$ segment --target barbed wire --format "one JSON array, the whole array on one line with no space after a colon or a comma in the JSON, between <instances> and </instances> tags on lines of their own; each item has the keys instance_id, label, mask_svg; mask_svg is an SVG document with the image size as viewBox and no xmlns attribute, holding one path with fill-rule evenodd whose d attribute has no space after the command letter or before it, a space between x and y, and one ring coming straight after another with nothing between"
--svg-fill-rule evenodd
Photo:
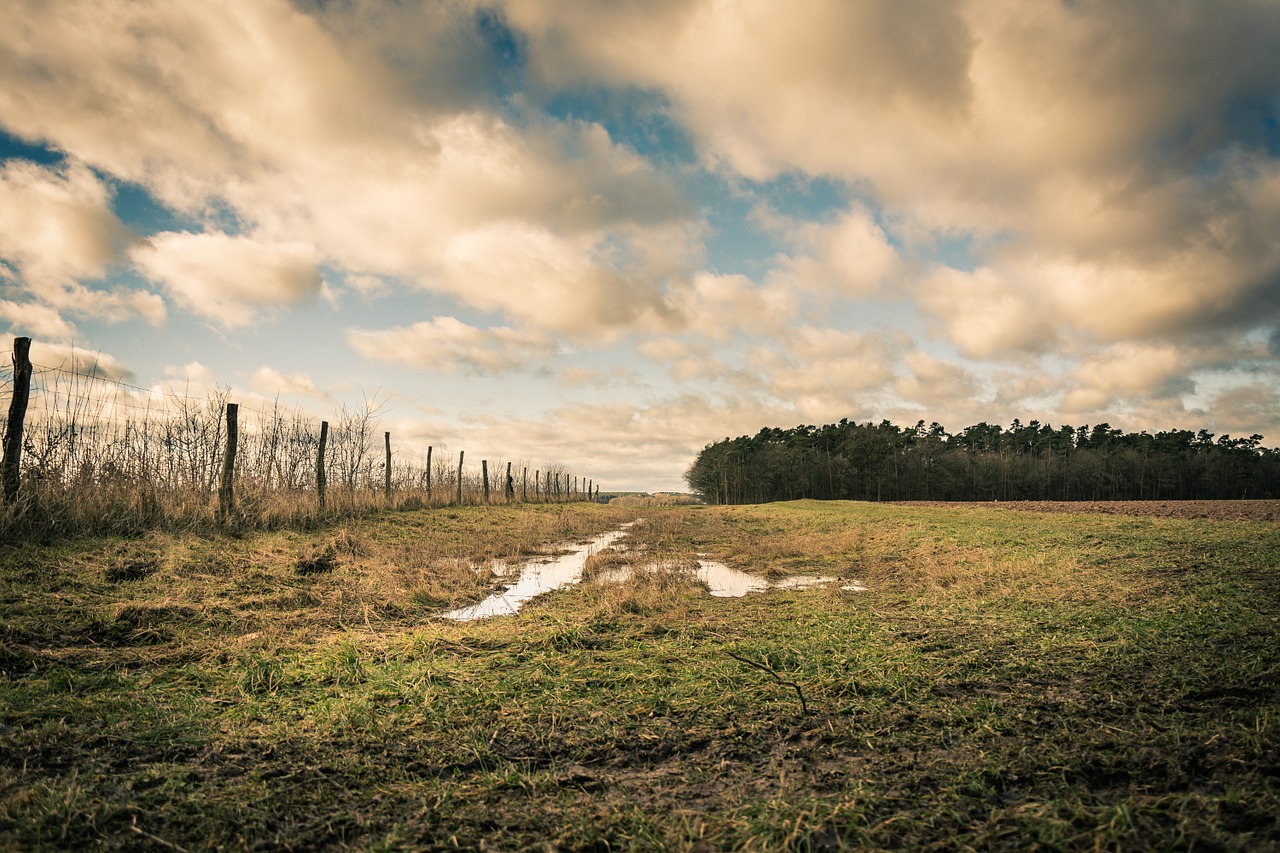
<instances>
[{"instance_id":1,"label":"barbed wire","mask_svg":"<svg viewBox=\"0 0 1280 853\"><path fill-rule=\"evenodd\" d=\"M190 401L194 400L198 401L206 398L182 394L164 388L158 384L150 388L132 384L97 373L89 373L66 368L60 365L44 365L32 362L33 374L40 375L51 373L96 382L150 395L158 392L166 396L177 399Z\"/></svg>"},{"instance_id":2,"label":"barbed wire","mask_svg":"<svg viewBox=\"0 0 1280 853\"><path fill-rule=\"evenodd\" d=\"M317 441L322 416L306 413L300 405L282 404L280 400L248 403L232 400L230 387L217 388L201 397L156 386L149 388L98 373L33 362L33 382L29 407L39 413L38 419L53 429L69 428L78 433L88 432L109 441L127 434L131 427L168 429L165 423L175 421L185 430L195 429L200 435L221 434L225 427L223 419L227 403L237 402L241 433L260 436L278 435L283 442ZM367 467L374 463L381 430L379 419L375 410L343 410L330 418L331 446L337 454L339 443L354 440L363 446L358 464ZM424 462L428 442L396 441L395 456L402 461ZM11 391L13 384L12 366L0 367L0 386ZM444 471L457 466L447 458L437 454L431 467ZM564 470L558 463L547 463L538 470ZM7 421L7 406L0 404L0 425ZM505 454L499 454L488 461L506 461ZM436 449L444 451L448 446L447 442ZM468 477L478 476L478 472L468 472Z\"/></svg>"}]
</instances>

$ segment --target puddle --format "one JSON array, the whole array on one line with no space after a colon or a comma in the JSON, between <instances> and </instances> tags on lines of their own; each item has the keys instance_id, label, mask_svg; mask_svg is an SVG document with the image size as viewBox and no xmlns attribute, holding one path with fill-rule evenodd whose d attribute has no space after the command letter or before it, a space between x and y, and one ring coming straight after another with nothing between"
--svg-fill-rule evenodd
<instances>
[{"instance_id":1,"label":"puddle","mask_svg":"<svg viewBox=\"0 0 1280 853\"><path fill-rule=\"evenodd\" d=\"M700 561L696 576L708 585L711 595L715 597L741 597L753 592L765 591L771 586L767 579L731 568L721 563L712 561Z\"/></svg>"},{"instance_id":2,"label":"puddle","mask_svg":"<svg viewBox=\"0 0 1280 853\"><path fill-rule=\"evenodd\" d=\"M441 618L462 621L470 621L500 615L514 614L526 602L537 595L567 586L580 580L585 562L590 555L608 546L624 535L631 522L620 529L606 533L566 554L551 559L532 562L526 565L514 585L474 605L441 614Z\"/></svg>"},{"instance_id":3,"label":"puddle","mask_svg":"<svg viewBox=\"0 0 1280 853\"><path fill-rule=\"evenodd\" d=\"M609 546L622 537L635 522L630 522L560 556L526 564L513 585L476 604L441 614L441 618L459 621L468 621L516 613L524 603L538 595L568 586L581 580L584 565L590 555ZM722 563L700 558L696 575L698 579L706 583L713 597L742 597L750 593L767 591L771 589L801 589L838 582L837 578L826 576L792 576L771 580L732 568ZM614 568L601 573L597 579L602 582L620 582L630 576L630 570L623 568ZM490 566L497 575L515 574L516 566L496 561ZM846 591L866 591L867 587L855 581L844 584L839 589Z\"/></svg>"},{"instance_id":4,"label":"puddle","mask_svg":"<svg viewBox=\"0 0 1280 853\"><path fill-rule=\"evenodd\" d=\"M695 577L707 584L712 597L742 597L750 593L767 591L773 589L801 589L834 583L839 579L829 576L789 576L772 580L735 569L719 562L700 559ZM627 568L614 568L597 575L597 582L612 583L622 582L631 577L631 571ZM845 591L867 591L866 587L854 581L839 587Z\"/></svg>"},{"instance_id":5,"label":"puddle","mask_svg":"<svg viewBox=\"0 0 1280 853\"><path fill-rule=\"evenodd\" d=\"M737 570L715 561L700 560L697 576L707 583L713 597L740 597L749 593L765 591L772 589L801 589L833 583L838 579L828 576L789 576L770 581L765 578ZM867 589L855 583L841 588L863 590Z\"/></svg>"}]
</instances>

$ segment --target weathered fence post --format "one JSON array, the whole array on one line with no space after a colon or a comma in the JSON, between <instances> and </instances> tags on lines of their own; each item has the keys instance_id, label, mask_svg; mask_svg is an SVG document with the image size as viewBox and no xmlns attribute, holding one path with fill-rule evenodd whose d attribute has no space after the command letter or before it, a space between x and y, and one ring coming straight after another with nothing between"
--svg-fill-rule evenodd
<instances>
[{"instance_id":1,"label":"weathered fence post","mask_svg":"<svg viewBox=\"0 0 1280 853\"><path fill-rule=\"evenodd\" d=\"M385 434L385 484L384 491L386 500L390 502L391 494L391 482L392 478L391 471L391 435L388 430Z\"/></svg>"},{"instance_id":2,"label":"weathered fence post","mask_svg":"<svg viewBox=\"0 0 1280 853\"><path fill-rule=\"evenodd\" d=\"M514 484L511 472L512 467L512 463L508 461L506 470L505 493L506 502L510 503L514 501Z\"/></svg>"},{"instance_id":3,"label":"weathered fence post","mask_svg":"<svg viewBox=\"0 0 1280 853\"><path fill-rule=\"evenodd\" d=\"M588 478L587 489L587 499L589 502L593 500L592 494L593 492L593 480Z\"/></svg>"},{"instance_id":4,"label":"weathered fence post","mask_svg":"<svg viewBox=\"0 0 1280 853\"><path fill-rule=\"evenodd\" d=\"M541 473L539 469L535 469L534 485L535 487L535 501L540 501L541 489Z\"/></svg>"},{"instance_id":5,"label":"weathered fence post","mask_svg":"<svg viewBox=\"0 0 1280 853\"><path fill-rule=\"evenodd\" d=\"M457 488L457 504L461 505L462 501L462 487L463 463L465 452L460 450L458 467Z\"/></svg>"},{"instance_id":6,"label":"weathered fence post","mask_svg":"<svg viewBox=\"0 0 1280 853\"><path fill-rule=\"evenodd\" d=\"M20 462L24 422L29 399L29 390L32 368L29 356L31 337L16 337L13 344L13 390L4 440L3 459L0 463L0 477L3 481L3 493L6 502L13 503L17 498L20 481Z\"/></svg>"},{"instance_id":7,"label":"weathered fence post","mask_svg":"<svg viewBox=\"0 0 1280 853\"><path fill-rule=\"evenodd\" d=\"M428 506L430 506L432 491L432 455L433 449L431 445L428 448L426 463L426 499Z\"/></svg>"},{"instance_id":8,"label":"weathered fence post","mask_svg":"<svg viewBox=\"0 0 1280 853\"><path fill-rule=\"evenodd\" d=\"M560 472L555 472L555 488L554 493L556 502L560 502L561 498Z\"/></svg>"},{"instance_id":9,"label":"weathered fence post","mask_svg":"<svg viewBox=\"0 0 1280 853\"><path fill-rule=\"evenodd\" d=\"M527 502L528 500L527 488L528 484L527 467L524 467L522 477L522 502Z\"/></svg>"},{"instance_id":10,"label":"weathered fence post","mask_svg":"<svg viewBox=\"0 0 1280 853\"><path fill-rule=\"evenodd\" d=\"M226 407L226 448L223 460L219 490L219 518L224 521L229 519L234 509L233 480L238 438L238 404L227 402Z\"/></svg>"},{"instance_id":11,"label":"weathered fence post","mask_svg":"<svg viewBox=\"0 0 1280 853\"><path fill-rule=\"evenodd\" d=\"M488 504L490 500L490 489L487 465L487 460L482 460L483 499L484 503Z\"/></svg>"},{"instance_id":12,"label":"weathered fence post","mask_svg":"<svg viewBox=\"0 0 1280 853\"><path fill-rule=\"evenodd\" d=\"M325 455L329 425L327 421L322 421L321 425L316 466L316 483L319 507L322 511L325 506L326 479L325 466Z\"/></svg>"}]
</instances>

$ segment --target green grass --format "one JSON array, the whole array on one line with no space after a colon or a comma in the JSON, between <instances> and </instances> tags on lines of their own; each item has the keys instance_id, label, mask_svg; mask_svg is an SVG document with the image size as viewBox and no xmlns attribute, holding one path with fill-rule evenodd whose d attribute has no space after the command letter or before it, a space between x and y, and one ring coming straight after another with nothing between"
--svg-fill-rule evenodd
<instances>
[{"instance_id":1,"label":"green grass","mask_svg":"<svg viewBox=\"0 0 1280 853\"><path fill-rule=\"evenodd\" d=\"M546 841L570 849L992 849L1277 849L1280 845L1280 533L1275 524L1017 513L991 509L804 503L751 507L614 509L590 506L392 513L330 529L205 539L163 535L12 548L0 556L0 846L41 849L263 847L289 849L522 848ZM627 549L600 562L638 569L626 584L590 583L538 599L517 616L461 625L432 619L432 613L486 594L486 561L517 558L549 543L597 532L643 512ZM864 582L868 592L844 592L834 586L713 600L689 572L698 552L760 574L802 572ZM300 561L331 553L328 571L299 573ZM729 654L771 667L776 677Z\"/></svg>"}]
</instances>

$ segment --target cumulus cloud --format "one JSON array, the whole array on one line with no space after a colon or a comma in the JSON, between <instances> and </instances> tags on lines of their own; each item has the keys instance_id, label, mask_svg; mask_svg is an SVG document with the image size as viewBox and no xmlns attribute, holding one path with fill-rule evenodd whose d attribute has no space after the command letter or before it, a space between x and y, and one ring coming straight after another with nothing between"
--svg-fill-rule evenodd
<instances>
[{"instance_id":1,"label":"cumulus cloud","mask_svg":"<svg viewBox=\"0 0 1280 853\"><path fill-rule=\"evenodd\" d=\"M248 381L251 389L266 396L284 395L294 397L303 397L324 400L330 399L330 395L318 387L312 378L305 372L285 374L264 364L251 374Z\"/></svg>"},{"instance_id":2,"label":"cumulus cloud","mask_svg":"<svg viewBox=\"0 0 1280 853\"><path fill-rule=\"evenodd\" d=\"M1257 434L1272 437L1280 433L1280 393L1273 385L1260 382L1251 383L1225 388L1211 396L1209 409L1220 430L1237 437Z\"/></svg>"},{"instance_id":3,"label":"cumulus cloud","mask_svg":"<svg viewBox=\"0 0 1280 853\"><path fill-rule=\"evenodd\" d=\"M847 211L832 223L774 220L793 250L774 259L775 266L768 276L768 281L824 295L862 297L874 295L902 269L902 261L883 230L866 209L858 207Z\"/></svg>"},{"instance_id":4,"label":"cumulus cloud","mask_svg":"<svg viewBox=\"0 0 1280 853\"><path fill-rule=\"evenodd\" d=\"M282 0L241 0L215 8L186 3L160 8L110 0L79 0L55 10L42 3L20 3L19 25L0 35L0 74L9 83L0 94L0 112L12 133L47 142L121 178L137 182L170 207L200 215L228 209L264 244L310 243L319 257L350 272L358 284L385 275L447 293L462 303L562 332L591 332L670 318L661 293L664 277L686 266L688 212L674 184L633 151L615 143L599 123L534 116L501 117L493 94L473 81L499 82L493 48L481 35L480 11L464 1L409 8L362 3L301 10ZM140 252L148 272L160 275L182 306L228 326L251 322L253 302L226 286L154 258L164 244Z\"/></svg>"},{"instance_id":5,"label":"cumulus cloud","mask_svg":"<svg viewBox=\"0 0 1280 853\"><path fill-rule=\"evenodd\" d=\"M905 355L902 362L908 373L897 380L895 388L897 395L905 401L935 409L952 408L962 403L973 403L981 391L981 385L973 374L963 365L940 359L924 351L916 350Z\"/></svg>"},{"instance_id":6,"label":"cumulus cloud","mask_svg":"<svg viewBox=\"0 0 1280 853\"><path fill-rule=\"evenodd\" d=\"M758 285L743 275L728 275L700 272L673 301L682 313L689 328L712 340L722 343L728 342L737 332L779 334L791 323L797 311L799 300L796 292L784 284L773 282Z\"/></svg>"},{"instance_id":7,"label":"cumulus cloud","mask_svg":"<svg viewBox=\"0 0 1280 853\"><path fill-rule=\"evenodd\" d=\"M198 361L191 361L180 365L166 365L163 369L163 379L150 385L149 391L151 398L158 401L163 401L167 398L170 403L186 398L188 403L198 406L207 405L218 397L219 393L228 390L229 386L220 383L214 369Z\"/></svg>"},{"instance_id":8,"label":"cumulus cloud","mask_svg":"<svg viewBox=\"0 0 1280 853\"><path fill-rule=\"evenodd\" d=\"M784 348L762 347L752 350L745 366L759 376L768 393L814 419L857 416L873 409L881 400L880 396L895 377L897 365L909 341L904 335L879 331L863 333L832 328L802 326Z\"/></svg>"},{"instance_id":9,"label":"cumulus cloud","mask_svg":"<svg viewBox=\"0 0 1280 853\"><path fill-rule=\"evenodd\" d=\"M49 167L22 160L9 160L0 165L0 280L9 279L10 289L29 295L35 301L19 302L5 300L2 315L16 327L41 337L70 341L77 333L68 316L82 316L109 323L140 316L155 326L163 323L167 314L159 296L119 285L109 290L87 287L78 281L100 279L126 257L128 249L139 238L111 211L112 190L83 163L73 159Z\"/></svg>"},{"instance_id":10,"label":"cumulus cloud","mask_svg":"<svg viewBox=\"0 0 1280 853\"><path fill-rule=\"evenodd\" d=\"M1110 347L1087 358L1074 372L1074 388L1063 397L1062 409L1067 412L1087 412L1103 410L1117 401L1135 397L1169 398L1194 391L1194 386L1185 376L1186 367L1177 349L1171 345L1149 345L1125 343Z\"/></svg>"},{"instance_id":11,"label":"cumulus cloud","mask_svg":"<svg viewBox=\"0 0 1280 853\"><path fill-rule=\"evenodd\" d=\"M891 2L849 4L833 0L813 0L793 6L781 17L768 1L720 4L705 0L637 5L604 3L580 4L571 15L548 0L511 0L506 5L510 20L529 35L535 67L554 83L575 83L592 79L662 88L711 156L724 159L739 173L759 179L796 167L812 172L852 172L854 162L872 163L899 155L884 125L917 130L904 144L913 149L937 144L936 131L962 119L971 96L966 72L973 40L954 6L921 17L902 15Z\"/></svg>"},{"instance_id":12,"label":"cumulus cloud","mask_svg":"<svg viewBox=\"0 0 1280 853\"><path fill-rule=\"evenodd\" d=\"M116 382L128 382L134 380L134 373L115 357L107 353L81 348L63 342L33 339L30 351L30 358L33 364L43 368L50 368ZM0 349L6 352L12 352L13 336L6 335L0 338Z\"/></svg>"},{"instance_id":13,"label":"cumulus cloud","mask_svg":"<svg viewBox=\"0 0 1280 853\"><path fill-rule=\"evenodd\" d=\"M497 222L455 235L444 249L436 284L466 303L482 310L505 313L539 329L582 333L632 325L657 328L671 325L676 319L658 283L641 276L634 276L598 258L598 238L593 234L570 239L537 225L512 222Z\"/></svg>"},{"instance_id":14,"label":"cumulus cloud","mask_svg":"<svg viewBox=\"0 0 1280 853\"><path fill-rule=\"evenodd\" d=\"M109 265L121 259L128 246L137 237L112 213L110 189L83 163L72 160L58 166L47 167L21 160L9 160L0 165L0 255L14 265L28 289L38 292L81 278L100 277Z\"/></svg>"},{"instance_id":15,"label":"cumulus cloud","mask_svg":"<svg viewBox=\"0 0 1280 853\"><path fill-rule=\"evenodd\" d=\"M173 298L192 312L228 327L251 324L264 309L278 308L313 300L322 288L315 249L304 242L264 243L249 237L212 233L165 232L154 236L133 250L132 259L137 268L150 279L162 285Z\"/></svg>"},{"instance_id":16,"label":"cumulus cloud","mask_svg":"<svg viewBox=\"0 0 1280 853\"><path fill-rule=\"evenodd\" d=\"M636 476L653 462L623 459L610 428L670 461L721 432L751 432L768 423L943 411L1006 421L1034 405L1173 418L1198 371L1254 366L1258 387L1213 400L1250 412L1266 406L1275 359L1226 346L1231 339L1265 340L1280 314L1280 166L1273 150L1280 10L1268 3L1187 4L957 0L920 14L893 0L796 0L782 16L769 0L660 0L650 3L446 0L430 4L240 0L216 4L11 0L0 42L0 114L5 132L67 155L57 166L12 162L0 167L0 317L48 340L72 341L79 320L165 322L166 305L234 331L324 296L339 310L419 289L431 310L348 332L348 345L370 359L467 374L519 373L557 360L558 342L629 346L699 392L631 405L559 410L512 427L521 437L574 457L581 418L604 425L584 443ZM706 270L710 243L719 202L761 210L754 224L770 242L727 273ZM141 243L111 211L116 181L132 181L189 224ZM644 141L632 117L593 112L590 92L644 92L664 124ZM798 175L839 195L818 219L777 189ZM562 374L565 389L631 381L581 359ZM964 356L891 330L854 332L884 323L921 333L915 310ZM306 394L310 378L262 368L249 381ZM102 278L127 260L168 299ZM429 315L457 310L501 317L493 329ZM214 372L194 362L183 375L212 388ZM666 147L666 134L692 143L693 157Z\"/></svg>"},{"instance_id":17,"label":"cumulus cloud","mask_svg":"<svg viewBox=\"0 0 1280 853\"><path fill-rule=\"evenodd\" d=\"M1256 325L1260 306L1275 320L1280 263L1271 241L1254 236L1275 233L1274 85L1280 70L1273 34L1280 30L1280 8L1242 0L1225 6L1079 3L1024 4L1007 0L963 0L923 15L906 14L893 0L853 4L832 0L804 0L781 17L766 0L722 4L707 0L675 0L655 5L579 3L570 14L550 0L507 0L507 13L528 37L534 68L555 85L598 81L655 88L666 95L707 161L758 181L795 170L865 186L897 216L941 233L993 238L1010 256L985 261L1008 280L989 320L961 303L966 320L947 324L953 339L975 356L1032 343L1012 330L1045 288L1072 328L1113 340L1183 331L1208 314L1233 327ZM877 264L851 265L817 251L799 254L778 273L833 282L865 294Z\"/></svg>"},{"instance_id":18,"label":"cumulus cloud","mask_svg":"<svg viewBox=\"0 0 1280 853\"><path fill-rule=\"evenodd\" d=\"M465 324L453 317L442 316L408 326L376 331L354 330L347 333L348 344L363 356L372 360L396 363L419 369L434 369L488 375L533 369L555 356L558 350L553 340L539 333L524 332L508 327L479 328Z\"/></svg>"},{"instance_id":19,"label":"cumulus cloud","mask_svg":"<svg viewBox=\"0 0 1280 853\"><path fill-rule=\"evenodd\" d=\"M0 319L7 321L11 330L15 333L47 341L68 342L76 338L78 333L75 326L63 319L56 310L36 302L18 303L7 300L0 300Z\"/></svg>"},{"instance_id":20,"label":"cumulus cloud","mask_svg":"<svg viewBox=\"0 0 1280 853\"><path fill-rule=\"evenodd\" d=\"M969 272L944 267L933 272L917 288L916 301L942 325L951 341L969 355L980 358L1014 355L1023 352L1043 351L1054 343L1055 331L1054 317L1036 295L993 269L985 267Z\"/></svg>"}]
</instances>

